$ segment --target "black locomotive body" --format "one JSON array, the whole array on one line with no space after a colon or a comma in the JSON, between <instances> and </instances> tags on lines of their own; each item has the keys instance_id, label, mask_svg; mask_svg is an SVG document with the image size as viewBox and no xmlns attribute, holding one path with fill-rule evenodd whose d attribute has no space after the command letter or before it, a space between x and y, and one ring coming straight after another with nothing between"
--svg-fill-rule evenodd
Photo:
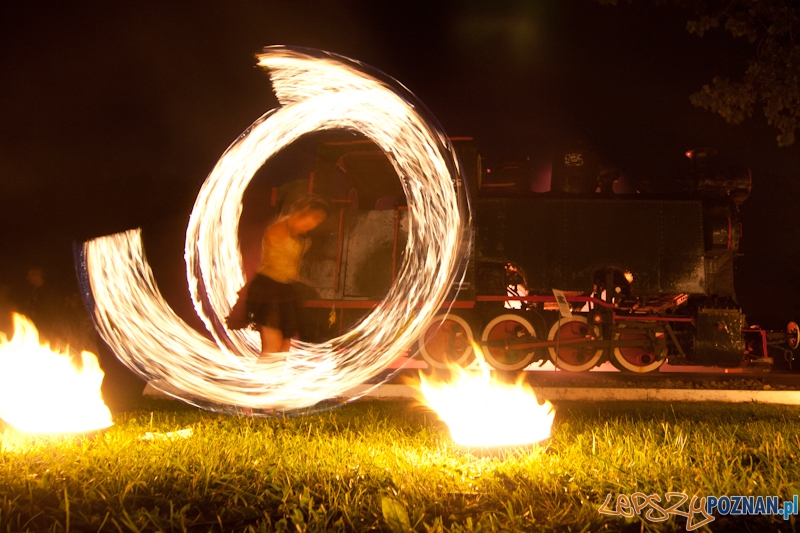
<instances>
[{"instance_id":1,"label":"black locomotive body","mask_svg":"<svg viewBox=\"0 0 800 533\"><path fill-rule=\"evenodd\" d=\"M462 285L424 333L416 348L431 367L445 368L448 363L466 364L474 357L471 341L478 342L488 362L498 370L513 371L548 360L564 371L586 371L608 360L623 372L656 372L663 364L735 367L756 364L769 366L774 355L788 356L798 343L797 327L791 323L788 332L771 332L748 326L734 296L733 267L741 231L737 218L739 206L749 195L750 172L716 173L708 166L709 150L689 152L695 166L675 193L615 195L612 186L615 175L598 172L589 153L578 149L558 152L554 160L551 193L530 193L523 173L494 172L492 181L487 180L474 144L469 138L453 140L466 171L474 213L473 249ZM282 187L281 198L312 190L332 200L336 212L316 234L302 273L309 288L304 336L317 341L345 331L384 297L403 258L407 232L407 213L400 183L384 155L368 140L325 143L319 150L317 169L309 180Z\"/></svg>"}]
</instances>

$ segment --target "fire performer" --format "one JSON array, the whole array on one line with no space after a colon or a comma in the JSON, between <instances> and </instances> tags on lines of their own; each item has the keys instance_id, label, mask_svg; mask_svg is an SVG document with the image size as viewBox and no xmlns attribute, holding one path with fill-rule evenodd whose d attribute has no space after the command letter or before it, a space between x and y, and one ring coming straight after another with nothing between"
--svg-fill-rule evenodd
<instances>
[{"instance_id":1,"label":"fire performer","mask_svg":"<svg viewBox=\"0 0 800 533\"><path fill-rule=\"evenodd\" d=\"M310 245L310 240L305 235L324 221L330 213L330 207L321 197L309 195L298 200L290 207L288 215L281 218L266 229L262 241L261 261L256 275L249 287L246 306L248 319L256 324L260 332L262 357L278 352L287 352L290 345L290 339L298 333L298 319L297 294L292 283L298 280L302 258Z\"/></svg>"}]
</instances>

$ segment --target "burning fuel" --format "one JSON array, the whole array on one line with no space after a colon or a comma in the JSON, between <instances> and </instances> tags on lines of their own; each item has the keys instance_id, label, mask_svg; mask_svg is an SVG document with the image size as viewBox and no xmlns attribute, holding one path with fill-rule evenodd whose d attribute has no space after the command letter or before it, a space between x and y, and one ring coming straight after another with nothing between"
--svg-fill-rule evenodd
<instances>
[{"instance_id":1,"label":"burning fuel","mask_svg":"<svg viewBox=\"0 0 800 533\"><path fill-rule=\"evenodd\" d=\"M103 401L100 389L104 375L94 354L83 351L75 362L69 354L54 351L47 345L40 343L38 332L33 324L22 315L13 314L14 333L10 341L0 332L0 418L18 430L26 433L45 434L89 432L109 427L113 424L110 411Z\"/></svg>"},{"instance_id":2,"label":"burning fuel","mask_svg":"<svg viewBox=\"0 0 800 533\"><path fill-rule=\"evenodd\" d=\"M435 412L448 425L453 441L461 445L471 447L484 447L519 446L539 442L549 437L555 414L554 408L549 401L540 404L532 388L520 379L515 383L507 383L492 375L478 345L473 343L479 370L468 370L454 364L449 364L450 379L441 382L420 372L419 388L423 396L423 402Z\"/></svg>"}]
</instances>

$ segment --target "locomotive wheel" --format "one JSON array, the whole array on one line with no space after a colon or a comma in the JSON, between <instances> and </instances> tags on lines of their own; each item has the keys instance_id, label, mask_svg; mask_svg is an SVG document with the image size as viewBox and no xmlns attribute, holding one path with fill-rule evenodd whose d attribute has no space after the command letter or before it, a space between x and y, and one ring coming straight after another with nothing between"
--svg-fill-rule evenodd
<instances>
[{"instance_id":1,"label":"locomotive wheel","mask_svg":"<svg viewBox=\"0 0 800 533\"><path fill-rule=\"evenodd\" d=\"M523 369L529 365L534 357L534 349L528 349L516 350L512 348L514 343L527 343L536 338L536 332L531 323L523 317L512 314L505 314L496 317L489 322L484 329L482 335L482 341L506 341L507 345L503 347L495 346L483 346L484 356L489 365L498 370L514 371Z\"/></svg>"},{"instance_id":2,"label":"locomotive wheel","mask_svg":"<svg viewBox=\"0 0 800 533\"><path fill-rule=\"evenodd\" d=\"M618 347L614 348L612 358L612 364L620 370L638 373L644 373L656 371L666 362L667 347L665 342L658 356L653 349L640 347ZM632 340L647 339L647 335L639 333L616 333L614 338L621 340Z\"/></svg>"},{"instance_id":3,"label":"locomotive wheel","mask_svg":"<svg viewBox=\"0 0 800 533\"><path fill-rule=\"evenodd\" d=\"M448 369L448 363L452 365L467 366L474 356L472 344L473 338L473 329L465 319L453 314L441 314L434 317L429 323L418 342L420 352L430 367L438 369Z\"/></svg>"},{"instance_id":4,"label":"locomotive wheel","mask_svg":"<svg viewBox=\"0 0 800 533\"><path fill-rule=\"evenodd\" d=\"M589 370L599 362L603 354L603 349L592 348L573 345L567 345L556 347L548 347L551 360L557 368L572 372L579 372ZM548 335L548 340L553 341L586 338L599 339L601 335L598 327L589 326L586 317L575 315L571 317L565 317L553 324Z\"/></svg>"}]
</instances>

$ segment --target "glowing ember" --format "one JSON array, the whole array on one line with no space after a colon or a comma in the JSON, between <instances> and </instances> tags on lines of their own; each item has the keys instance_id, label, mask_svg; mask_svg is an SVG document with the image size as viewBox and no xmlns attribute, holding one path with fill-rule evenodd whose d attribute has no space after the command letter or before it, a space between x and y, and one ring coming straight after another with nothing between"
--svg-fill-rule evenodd
<instances>
[{"instance_id":1,"label":"glowing ember","mask_svg":"<svg viewBox=\"0 0 800 533\"><path fill-rule=\"evenodd\" d=\"M480 371L468 370L456 365L448 365L451 375L450 381L439 381L420 373L420 390L424 397L424 403L434 411L448 425L453 440L458 444L471 447L519 446L538 442L549 437L555 413L551 402L539 403L532 388L520 379L514 384L506 383L491 375L480 349L475 343L474 348Z\"/></svg>"},{"instance_id":2,"label":"glowing ember","mask_svg":"<svg viewBox=\"0 0 800 533\"><path fill-rule=\"evenodd\" d=\"M0 332L0 418L21 431L28 433L81 433L106 428L112 425L111 413L102 398L100 388L104 375L94 354L87 352L81 353L82 367L77 369L69 355L52 351L49 346L40 344L38 332L33 324L22 315L13 314L14 334L10 341Z\"/></svg>"}]
</instances>

